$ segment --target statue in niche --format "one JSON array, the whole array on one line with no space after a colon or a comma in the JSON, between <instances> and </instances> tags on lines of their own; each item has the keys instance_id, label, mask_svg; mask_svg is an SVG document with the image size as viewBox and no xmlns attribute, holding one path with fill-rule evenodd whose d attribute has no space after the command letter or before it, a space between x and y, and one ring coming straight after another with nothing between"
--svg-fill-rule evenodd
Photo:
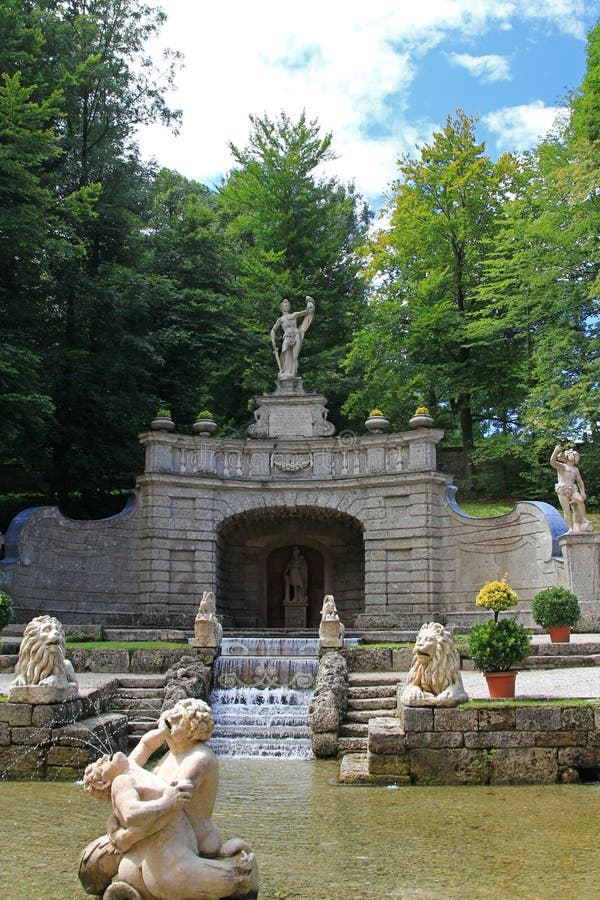
<instances>
[{"instance_id":1,"label":"statue in niche","mask_svg":"<svg viewBox=\"0 0 600 900\"><path fill-rule=\"evenodd\" d=\"M555 489L560 503L570 532L577 533L590 533L593 529L592 523L587 519L585 507L586 494L583 480L577 467L580 459L579 453L574 449L564 449L558 444L552 452L550 463L557 471L558 479Z\"/></svg>"},{"instance_id":2,"label":"statue in niche","mask_svg":"<svg viewBox=\"0 0 600 900\"><path fill-rule=\"evenodd\" d=\"M90 843L81 854L79 876L85 890L106 900L219 900L226 897L257 897L258 871L254 854L244 840L232 839L224 843L212 818L218 783L218 762L212 750L205 745L215 727L211 708L201 700L186 698L161 715L157 728L147 733L128 757L122 753L106 756L87 767L83 781L84 789L97 798L111 801L112 809L105 835ZM170 750L152 773L142 767L165 740Z\"/></svg>"},{"instance_id":3,"label":"statue in niche","mask_svg":"<svg viewBox=\"0 0 600 900\"><path fill-rule=\"evenodd\" d=\"M285 592L284 605L306 605L308 602L308 565L298 546L293 548L292 555L284 571L284 578Z\"/></svg>"},{"instance_id":4,"label":"statue in niche","mask_svg":"<svg viewBox=\"0 0 600 900\"><path fill-rule=\"evenodd\" d=\"M278 379L285 379L297 377L298 361L304 337L314 317L315 305L313 298L306 296L306 309L296 312L290 312L290 302L286 298L281 305L281 315L274 324L270 333L273 350L279 368ZM280 351L277 347L276 336L279 329L281 329L283 337ZM298 327L297 320L303 316L303 321Z\"/></svg>"},{"instance_id":5,"label":"statue in niche","mask_svg":"<svg viewBox=\"0 0 600 900\"><path fill-rule=\"evenodd\" d=\"M344 641L343 641L345 630L344 626L340 621L333 595L325 595L321 612L321 620L319 630L319 640L321 648L326 648L343 647Z\"/></svg>"}]
</instances>

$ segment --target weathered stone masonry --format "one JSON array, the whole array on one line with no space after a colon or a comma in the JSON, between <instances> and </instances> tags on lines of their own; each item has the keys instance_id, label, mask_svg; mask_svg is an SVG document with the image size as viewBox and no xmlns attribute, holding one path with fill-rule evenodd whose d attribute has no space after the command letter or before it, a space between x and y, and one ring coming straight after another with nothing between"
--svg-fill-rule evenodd
<instances>
[{"instance_id":1,"label":"weathered stone masonry","mask_svg":"<svg viewBox=\"0 0 600 900\"><path fill-rule=\"evenodd\" d=\"M162 432L148 432L139 436L146 449L145 473L137 479L135 495L121 515L96 522L73 522L53 508L30 509L13 521L6 538L7 558L0 563L0 581L15 597L18 622L45 611L72 625L88 621L108 625L191 627L203 589L216 591L218 611L227 626L269 628L281 625L281 565L295 544L310 558L308 627L315 627L317 608L326 592L334 594L342 622L360 628L418 627L425 620L457 621L473 613L473 599L483 582L506 573L525 605L542 588L581 577L581 567L569 563L572 542L559 537L567 529L558 512L546 504L520 502L508 515L479 520L464 514L455 503L449 479L436 470L436 447L443 433L432 427L397 434L232 441ZM579 595L591 609L597 606L599 554L595 535L590 535L590 574Z\"/></svg>"},{"instance_id":2,"label":"weathered stone masonry","mask_svg":"<svg viewBox=\"0 0 600 900\"><path fill-rule=\"evenodd\" d=\"M600 705L565 704L560 706L546 705L519 707L488 704L479 707L446 709L401 707L398 718L370 719L367 756L344 757L341 768L341 781L351 781L435 784L483 784L552 783L580 776L596 778L600 769Z\"/></svg>"}]
</instances>

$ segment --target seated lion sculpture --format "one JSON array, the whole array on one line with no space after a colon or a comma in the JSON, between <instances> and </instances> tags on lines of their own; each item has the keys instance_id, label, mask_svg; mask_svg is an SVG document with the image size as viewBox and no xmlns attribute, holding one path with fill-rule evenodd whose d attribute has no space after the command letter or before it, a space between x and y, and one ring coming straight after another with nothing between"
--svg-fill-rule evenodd
<instances>
[{"instance_id":1,"label":"seated lion sculpture","mask_svg":"<svg viewBox=\"0 0 600 900\"><path fill-rule=\"evenodd\" d=\"M467 701L468 697L464 689L460 672L460 657L453 643L450 633L439 623L431 622L423 625L419 631L413 651L413 663L407 677L407 682L400 695L400 703L406 706L432 706L451 707Z\"/></svg>"},{"instance_id":2,"label":"seated lion sculpture","mask_svg":"<svg viewBox=\"0 0 600 900\"><path fill-rule=\"evenodd\" d=\"M62 624L55 618L48 615L42 615L31 620L25 628L19 651L18 661L15 667L15 677L9 688L9 700L17 702L50 702L72 698L78 695L78 687L73 666L65 655L65 636Z\"/></svg>"}]
</instances>

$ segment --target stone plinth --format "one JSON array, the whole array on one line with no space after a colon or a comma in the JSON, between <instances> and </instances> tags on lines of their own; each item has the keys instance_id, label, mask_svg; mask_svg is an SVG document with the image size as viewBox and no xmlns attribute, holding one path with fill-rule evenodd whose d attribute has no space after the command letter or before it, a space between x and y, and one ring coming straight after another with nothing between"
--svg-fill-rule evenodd
<instances>
[{"instance_id":1,"label":"stone plinth","mask_svg":"<svg viewBox=\"0 0 600 900\"><path fill-rule=\"evenodd\" d=\"M11 686L8 695L8 701L11 703L26 703L34 705L39 704L55 704L74 699L79 695L79 689L77 683L67 683L59 685L47 685L43 684L16 686Z\"/></svg>"},{"instance_id":2,"label":"stone plinth","mask_svg":"<svg viewBox=\"0 0 600 900\"><path fill-rule=\"evenodd\" d=\"M570 532L559 537L559 543L562 550L564 562L564 585L576 594L579 600L582 613L582 618L577 630L596 631L600 626L600 611L599 607L600 593L600 534L594 533L574 533Z\"/></svg>"},{"instance_id":3,"label":"stone plinth","mask_svg":"<svg viewBox=\"0 0 600 900\"><path fill-rule=\"evenodd\" d=\"M262 394L255 398L257 405L255 413L255 423L248 428L248 436L255 438L302 438L327 437L334 434L335 428L327 419L326 399L323 395L305 392L301 378L278 379L275 394Z\"/></svg>"},{"instance_id":4,"label":"stone plinth","mask_svg":"<svg viewBox=\"0 0 600 900\"><path fill-rule=\"evenodd\" d=\"M285 607L285 628L296 628L305 629L307 626L307 604L287 604Z\"/></svg>"}]
</instances>

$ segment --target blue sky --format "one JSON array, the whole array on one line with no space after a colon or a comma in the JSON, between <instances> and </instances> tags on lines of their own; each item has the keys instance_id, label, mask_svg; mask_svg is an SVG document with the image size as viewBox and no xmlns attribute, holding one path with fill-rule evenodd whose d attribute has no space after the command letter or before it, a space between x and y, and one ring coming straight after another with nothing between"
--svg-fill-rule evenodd
<instances>
[{"instance_id":1,"label":"blue sky","mask_svg":"<svg viewBox=\"0 0 600 900\"><path fill-rule=\"evenodd\" d=\"M218 5L201 0L161 0L168 17L159 41L149 49L158 61L163 45L182 52L186 58L170 103L183 109L183 126L177 138L158 125L143 129L139 136L143 152L160 163L208 184L217 184L232 165L228 141L244 146L249 135L249 114L276 116L283 109L295 119L304 108L310 118L317 118L324 131L332 131L337 159L327 165L326 174L356 183L358 190L377 208L396 171L397 157L425 143L458 106L480 118L478 137L485 140L487 152L494 157L506 150L526 150L550 128L566 93L577 88L585 71L585 35L600 17L600 3L587 0L374 0L370 2L307 0L297 6L277 0L222 0Z\"/></svg>"}]
</instances>

